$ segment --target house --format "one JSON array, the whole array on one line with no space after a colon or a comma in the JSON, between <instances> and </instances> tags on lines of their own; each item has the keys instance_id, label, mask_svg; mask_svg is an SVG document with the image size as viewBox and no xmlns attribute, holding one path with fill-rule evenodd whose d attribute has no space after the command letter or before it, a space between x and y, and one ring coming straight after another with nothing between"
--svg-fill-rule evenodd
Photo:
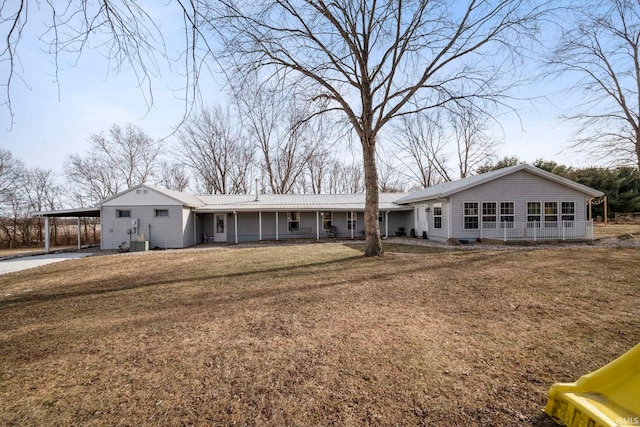
<instances>
[{"instance_id":1,"label":"house","mask_svg":"<svg viewBox=\"0 0 640 427\"><path fill-rule=\"evenodd\" d=\"M101 249L115 249L138 240L148 241L150 248L182 248L205 242L241 242L300 238L319 239L328 237L355 238L364 235L365 194L320 195L310 194L288 195L266 194L244 195L212 195L196 196L141 184L102 201L95 208L35 213L46 218L53 216L100 216L102 230ZM589 200L604 195L598 191L526 164L522 164L431 187L408 194L381 193L379 201L379 220L381 235L385 238L399 233L441 241L451 238L472 241L480 239L520 240L559 239L592 239L592 222L588 216L587 207Z\"/></svg>"},{"instance_id":2,"label":"house","mask_svg":"<svg viewBox=\"0 0 640 427\"><path fill-rule=\"evenodd\" d=\"M593 238L592 222L589 217L588 203L592 198L604 196L601 192L527 164L521 164L454 181L447 182L406 195L395 200L396 204L414 206L414 226L420 236L425 232L430 240L445 241L452 238L463 241L474 241L480 239L519 240L548 240L589 239Z\"/></svg>"}]
</instances>

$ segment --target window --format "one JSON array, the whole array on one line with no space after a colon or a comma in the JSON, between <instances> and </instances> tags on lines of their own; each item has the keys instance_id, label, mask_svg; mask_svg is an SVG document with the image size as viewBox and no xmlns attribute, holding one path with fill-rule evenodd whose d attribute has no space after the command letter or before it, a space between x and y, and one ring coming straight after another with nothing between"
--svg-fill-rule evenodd
<instances>
[{"instance_id":1,"label":"window","mask_svg":"<svg viewBox=\"0 0 640 427\"><path fill-rule=\"evenodd\" d=\"M495 229L497 221L497 206L496 202L482 202L482 218L483 228L488 229Z\"/></svg>"},{"instance_id":2,"label":"window","mask_svg":"<svg viewBox=\"0 0 640 427\"><path fill-rule=\"evenodd\" d=\"M558 215L558 202L544 202L544 215L545 227L557 227Z\"/></svg>"},{"instance_id":3,"label":"window","mask_svg":"<svg viewBox=\"0 0 640 427\"><path fill-rule=\"evenodd\" d=\"M288 221L288 227L289 231L296 231L300 229L300 213L298 212L289 212L287 217Z\"/></svg>"},{"instance_id":4,"label":"window","mask_svg":"<svg viewBox=\"0 0 640 427\"><path fill-rule=\"evenodd\" d=\"M513 228L514 226L515 213L514 202L500 202L500 218L501 228Z\"/></svg>"},{"instance_id":5,"label":"window","mask_svg":"<svg viewBox=\"0 0 640 427\"><path fill-rule=\"evenodd\" d=\"M478 229L479 224L478 207L478 202L463 202L463 229Z\"/></svg>"},{"instance_id":6,"label":"window","mask_svg":"<svg viewBox=\"0 0 640 427\"><path fill-rule=\"evenodd\" d=\"M329 230L332 225L332 213L330 212L324 212L326 213L321 213L321 217L323 226L323 230Z\"/></svg>"},{"instance_id":7,"label":"window","mask_svg":"<svg viewBox=\"0 0 640 427\"><path fill-rule=\"evenodd\" d=\"M383 213L381 212L379 212L378 219L379 222L383 222Z\"/></svg>"},{"instance_id":8,"label":"window","mask_svg":"<svg viewBox=\"0 0 640 427\"><path fill-rule=\"evenodd\" d=\"M537 222L536 227L540 227L541 215L541 202L527 202L527 222L530 223ZM533 226L533 224L529 224L528 226Z\"/></svg>"},{"instance_id":9,"label":"window","mask_svg":"<svg viewBox=\"0 0 640 427\"><path fill-rule=\"evenodd\" d=\"M131 211L129 210L116 210L116 217L119 218L130 218L131 216Z\"/></svg>"},{"instance_id":10,"label":"window","mask_svg":"<svg viewBox=\"0 0 640 427\"><path fill-rule=\"evenodd\" d=\"M442 207L440 206L434 206L433 208L433 212L434 228L439 229L443 228L442 227Z\"/></svg>"},{"instance_id":11,"label":"window","mask_svg":"<svg viewBox=\"0 0 640 427\"><path fill-rule=\"evenodd\" d=\"M562 213L561 211L563 221L575 221L575 202L562 202Z\"/></svg>"},{"instance_id":12,"label":"window","mask_svg":"<svg viewBox=\"0 0 640 427\"><path fill-rule=\"evenodd\" d=\"M169 210L167 209L155 209L154 211L155 217L169 217Z\"/></svg>"},{"instance_id":13,"label":"window","mask_svg":"<svg viewBox=\"0 0 640 427\"><path fill-rule=\"evenodd\" d=\"M347 229L350 230L355 230L357 227L357 213L353 212L347 212Z\"/></svg>"}]
</instances>

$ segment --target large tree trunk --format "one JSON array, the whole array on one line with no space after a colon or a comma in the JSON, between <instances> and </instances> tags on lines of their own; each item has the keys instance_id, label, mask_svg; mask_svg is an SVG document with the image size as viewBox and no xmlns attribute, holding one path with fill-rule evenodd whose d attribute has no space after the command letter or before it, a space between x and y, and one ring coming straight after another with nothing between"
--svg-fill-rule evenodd
<instances>
[{"instance_id":1,"label":"large tree trunk","mask_svg":"<svg viewBox=\"0 0 640 427\"><path fill-rule=\"evenodd\" d=\"M364 215L366 243L365 256L379 256L383 254L383 250L378 220L379 202L378 177L375 156L375 141L363 141L363 152L365 183L366 199Z\"/></svg>"}]
</instances>

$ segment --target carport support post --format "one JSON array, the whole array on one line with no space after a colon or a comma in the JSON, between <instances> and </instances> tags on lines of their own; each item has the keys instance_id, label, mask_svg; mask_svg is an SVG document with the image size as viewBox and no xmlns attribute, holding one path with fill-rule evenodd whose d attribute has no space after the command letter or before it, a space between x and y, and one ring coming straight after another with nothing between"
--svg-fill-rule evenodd
<instances>
[{"instance_id":1,"label":"carport support post","mask_svg":"<svg viewBox=\"0 0 640 427\"><path fill-rule=\"evenodd\" d=\"M279 220L278 215L278 211L276 211L275 214L275 218L276 222L275 227L275 237L276 241L279 240L279 231L278 224Z\"/></svg>"},{"instance_id":2,"label":"carport support post","mask_svg":"<svg viewBox=\"0 0 640 427\"><path fill-rule=\"evenodd\" d=\"M77 219L77 242L77 249L80 250L81 248L81 219L79 216Z\"/></svg>"},{"instance_id":3,"label":"carport support post","mask_svg":"<svg viewBox=\"0 0 640 427\"><path fill-rule=\"evenodd\" d=\"M262 238L262 213L263 212L259 211L259 239L261 242Z\"/></svg>"},{"instance_id":4,"label":"carport support post","mask_svg":"<svg viewBox=\"0 0 640 427\"><path fill-rule=\"evenodd\" d=\"M45 250L44 248L45 253L49 253L50 247L50 243L49 224L49 217L45 215Z\"/></svg>"},{"instance_id":5,"label":"carport support post","mask_svg":"<svg viewBox=\"0 0 640 427\"><path fill-rule=\"evenodd\" d=\"M317 233L316 234L316 239L319 240L320 238L320 233L319 220L320 214L319 216L319 211L316 211L316 229Z\"/></svg>"}]
</instances>

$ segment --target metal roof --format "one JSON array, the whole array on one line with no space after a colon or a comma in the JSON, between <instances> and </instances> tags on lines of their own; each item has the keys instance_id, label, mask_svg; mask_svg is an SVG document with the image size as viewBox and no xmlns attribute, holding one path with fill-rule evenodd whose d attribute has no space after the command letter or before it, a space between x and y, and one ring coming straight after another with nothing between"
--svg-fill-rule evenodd
<instances>
[{"instance_id":1,"label":"metal roof","mask_svg":"<svg viewBox=\"0 0 640 427\"><path fill-rule=\"evenodd\" d=\"M40 211L31 213L32 216L53 217L68 217L66 218L75 217L100 217L100 207L94 207L92 208L85 208L67 209L51 211Z\"/></svg>"},{"instance_id":2,"label":"metal roof","mask_svg":"<svg viewBox=\"0 0 640 427\"><path fill-rule=\"evenodd\" d=\"M395 200L396 204L405 204L420 201L447 197L457 193L519 171L525 171L565 186L594 197L599 197L605 194L600 191L594 189L527 164L521 164L512 166L454 181L447 182L411 193Z\"/></svg>"},{"instance_id":3,"label":"metal roof","mask_svg":"<svg viewBox=\"0 0 640 427\"><path fill-rule=\"evenodd\" d=\"M206 205L196 208L197 212L264 211L319 211L323 210L340 211L364 211L366 194L288 194L284 195L276 194L259 194L257 201L255 195L210 195L196 196ZM379 193L379 211L397 211L410 210L410 207L397 205L393 201L405 195L401 193Z\"/></svg>"}]
</instances>

